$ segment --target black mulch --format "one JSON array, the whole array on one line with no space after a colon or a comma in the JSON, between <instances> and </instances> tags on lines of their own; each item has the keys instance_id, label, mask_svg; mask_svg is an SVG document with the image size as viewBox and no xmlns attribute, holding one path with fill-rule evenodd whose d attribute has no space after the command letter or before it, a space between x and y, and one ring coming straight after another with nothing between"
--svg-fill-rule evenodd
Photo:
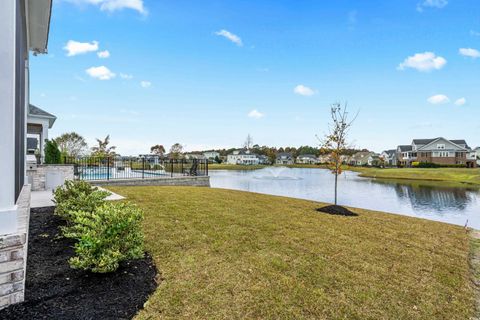
<instances>
[{"instance_id":1,"label":"black mulch","mask_svg":"<svg viewBox=\"0 0 480 320\"><path fill-rule=\"evenodd\" d=\"M68 264L68 258L73 255L72 240L59 237L59 226L63 225L63 221L53 214L53 207L35 209L31 210L26 286L25 302L11 306L0 311L0 319L131 319L144 304L157 286L155 279L157 273L151 257L147 254L144 258L124 263L116 272L109 274L94 274L72 269Z\"/></svg>"},{"instance_id":2,"label":"black mulch","mask_svg":"<svg viewBox=\"0 0 480 320\"><path fill-rule=\"evenodd\" d=\"M355 213L344 207L336 205L330 205L321 208L317 208L316 211L326 213L333 215L352 216L357 216L359 215Z\"/></svg>"}]
</instances>

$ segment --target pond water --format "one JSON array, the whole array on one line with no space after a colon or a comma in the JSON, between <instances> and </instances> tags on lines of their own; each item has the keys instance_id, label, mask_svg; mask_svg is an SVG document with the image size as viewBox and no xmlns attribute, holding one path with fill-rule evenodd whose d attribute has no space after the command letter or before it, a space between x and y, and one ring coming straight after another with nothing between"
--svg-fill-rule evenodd
<instances>
[{"instance_id":1,"label":"pond water","mask_svg":"<svg viewBox=\"0 0 480 320\"><path fill-rule=\"evenodd\" d=\"M347 171L339 176L338 195L338 203L342 205L395 213L460 225L464 225L468 222L469 226L480 230L480 190L476 188L447 187L437 183L415 181L415 182L374 179L358 177L358 173ZM271 167L258 170L247 171L225 170L213 170L209 172L212 187L239 190L325 202L333 202L334 190L333 191L334 177L328 170L320 169Z\"/></svg>"}]
</instances>

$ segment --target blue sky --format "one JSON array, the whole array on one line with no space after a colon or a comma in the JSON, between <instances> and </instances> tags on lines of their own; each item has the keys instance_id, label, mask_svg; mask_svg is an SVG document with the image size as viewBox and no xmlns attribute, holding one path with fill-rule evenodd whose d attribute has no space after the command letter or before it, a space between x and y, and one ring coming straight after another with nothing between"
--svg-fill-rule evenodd
<instances>
[{"instance_id":1,"label":"blue sky","mask_svg":"<svg viewBox=\"0 0 480 320\"><path fill-rule=\"evenodd\" d=\"M349 138L355 146L380 151L410 142L412 138L444 137L454 139L465 138L472 147L480 144L480 9L477 0L372 0L366 1L242 0L56 0L53 7L48 55L33 57L31 61L31 102L56 115L58 119L51 131L53 136L69 131L75 131L85 136L90 143L109 134L121 154L147 153L151 145L159 143L168 146L179 141L189 150L240 146L249 132L259 145L285 146L316 145L315 135L325 134L329 120L329 105L335 101L348 102L350 110L360 112Z\"/></svg>"}]
</instances>

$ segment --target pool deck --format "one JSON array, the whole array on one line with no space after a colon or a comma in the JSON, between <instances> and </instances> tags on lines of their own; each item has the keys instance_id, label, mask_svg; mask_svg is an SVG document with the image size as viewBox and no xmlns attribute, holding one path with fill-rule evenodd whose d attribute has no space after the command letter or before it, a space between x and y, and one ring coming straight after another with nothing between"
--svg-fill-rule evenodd
<instances>
[{"instance_id":1,"label":"pool deck","mask_svg":"<svg viewBox=\"0 0 480 320\"><path fill-rule=\"evenodd\" d=\"M31 208L37 208L44 207L55 206L55 203L53 201L53 194L52 190L46 190L44 191L32 191L31 194ZM105 200L112 201L126 199L122 196L114 193L110 191L107 191L111 193ZM98 186L98 189L102 190L106 190L104 189Z\"/></svg>"}]
</instances>

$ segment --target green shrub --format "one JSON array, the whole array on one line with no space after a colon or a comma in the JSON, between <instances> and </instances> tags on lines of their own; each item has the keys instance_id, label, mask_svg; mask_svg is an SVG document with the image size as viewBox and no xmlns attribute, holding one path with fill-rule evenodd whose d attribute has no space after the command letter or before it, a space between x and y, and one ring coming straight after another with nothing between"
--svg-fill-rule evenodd
<instances>
[{"instance_id":1,"label":"green shrub","mask_svg":"<svg viewBox=\"0 0 480 320\"><path fill-rule=\"evenodd\" d=\"M61 159L61 153L55 140L45 140L45 145L44 149L45 157L44 162L47 164L60 164L62 160Z\"/></svg>"},{"instance_id":2,"label":"green shrub","mask_svg":"<svg viewBox=\"0 0 480 320\"><path fill-rule=\"evenodd\" d=\"M87 182L83 181L79 181L67 180L64 185L58 188L54 192L54 202L56 203L55 214L60 216L70 222L72 213L79 211L93 212L95 208L105 203L105 199L110 193L106 191L101 191L97 188L92 186Z\"/></svg>"},{"instance_id":3,"label":"green shrub","mask_svg":"<svg viewBox=\"0 0 480 320\"><path fill-rule=\"evenodd\" d=\"M79 241L74 245L76 255L69 260L70 267L100 273L113 272L119 267L119 263L125 260L140 258L143 256L143 234L141 228L141 222L143 219L143 212L135 206L128 203L113 203L109 202L102 205L91 212L85 211L76 211L71 216L73 224L63 228L63 232L64 236Z\"/></svg>"}]
</instances>

